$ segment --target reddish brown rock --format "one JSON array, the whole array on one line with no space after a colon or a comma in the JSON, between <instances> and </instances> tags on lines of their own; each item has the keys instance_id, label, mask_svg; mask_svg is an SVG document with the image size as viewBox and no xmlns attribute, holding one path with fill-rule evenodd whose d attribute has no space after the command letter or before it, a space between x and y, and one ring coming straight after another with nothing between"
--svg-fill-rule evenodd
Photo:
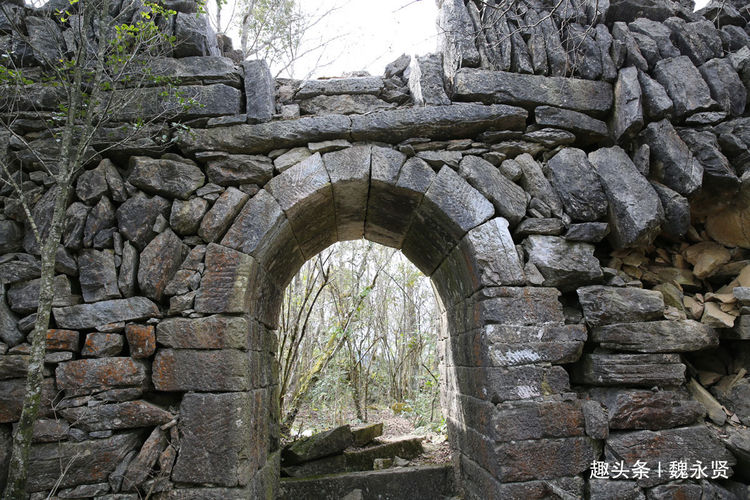
<instances>
[{"instance_id":1,"label":"reddish brown rock","mask_svg":"<svg viewBox=\"0 0 750 500\"><path fill-rule=\"evenodd\" d=\"M119 355L122 351L124 345L123 336L119 334L115 334L94 332L87 335L81 355L85 357L110 357Z\"/></svg>"},{"instance_id":2,"label":"reddish brown rock","mask_svg":"<svg viewBox=\"0 0 750 500\"><path fill-rule=\"evenodd\" d=\"M148 379L146 366L142 363L127 357L111 357L113 358L84 359L61 363L56 370L56 377L58 389L78 393L94 392L119 387L138 387L144 385Z\"/></svg>"},{"instance_id":3,"label":"reddish brown rock","mask_svg":"<svg viewBox=\"0 0 750 500\"><path fill-rule=\"evenodd\" d=\"M47 332L47 351L69 351L76 352L79 350L80 340L79 332L71 330L57 329L49 329Z\"/></svg>"},{"instance_id":4,"label":"reddish brown rock","mask_svg":"<svg viewBox=\"0 0 750 500\"><path fill-rule=\"evenodd\" d=\"M136 358L148 358L155 352L156 344L155 331L154 326L148 325L128 324L125 328L125 333L130 350L131 357Z\"/></svg>"}]
</instances>

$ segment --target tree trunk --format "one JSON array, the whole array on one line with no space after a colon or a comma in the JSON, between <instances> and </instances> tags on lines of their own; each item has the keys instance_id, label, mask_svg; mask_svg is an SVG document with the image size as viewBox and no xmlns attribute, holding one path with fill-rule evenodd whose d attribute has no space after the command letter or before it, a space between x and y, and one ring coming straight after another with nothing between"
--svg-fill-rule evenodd
<instances>
[{"instance_id":1,"label":"tree trunk","mask_svg":"<svg viewBox=\"0 0 750 500\"><path fill-rule=\"evenodd\" d=\"M46 336L54 294L53 285L55 273L56 252L60 241L70 186L69 183L61 185L56 197L52 223L48 234L41 249L41 271L39 301L37 316L31 338L31 349L27 375L24 402L21 415L13 441L13 446L4 498L10 500L21 500L26 498L26 486L33 429L33 425L38 415L41 403L44 362L46 351Z\"/></svg>"}]
</instances>

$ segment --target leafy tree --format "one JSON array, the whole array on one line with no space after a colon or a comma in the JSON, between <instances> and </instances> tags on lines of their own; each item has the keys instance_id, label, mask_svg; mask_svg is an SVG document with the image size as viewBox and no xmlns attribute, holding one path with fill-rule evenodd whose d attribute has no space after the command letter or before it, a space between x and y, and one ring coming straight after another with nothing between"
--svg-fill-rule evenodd
<instances>
[{"instance_id":1,"label":"leafy tree","mask_svg":"<svg viewBox=\"0 0 750 500\"><path fill-rule=\"evenodd\" d=\"M8 479L3 499L24 499L33 426L40 408L47 332L52 304L56 257L61 238L66 210L71 198L73 183L85 167L108 150L119 146L142 134L151 122L162 121L184 107L196 104L178 94L168 78L153 69L152 62L169 53L175 38L161 29L167 19L177 14L152 1L125 0L121 3L108 0L58 0L43 8L37 16L44 16L44 23L33 30L24 30L17 10L5 2L0 5L0 13L13 23L13 36L20 42L0 56L0 134L23 146L27 161L22 163L0 154L0 185L11 190L25 217L28 230L32 232L41 260L41 271L38 308L33 329L28 338L31 345L23 409L14 437ZM50 220L34 218L33 198L28 181L30 170L42 171L53 183L54 207ZM142 97L143 87L160 86L157 99L162 111L151 110L151 120L139 119L131 125L122 123ZM23 133L22 120L31 120L44 130L40 135L48 140L29 140ZM56 109L47 108L45 96L58 104Z\"/></svg>"}]
</instances>

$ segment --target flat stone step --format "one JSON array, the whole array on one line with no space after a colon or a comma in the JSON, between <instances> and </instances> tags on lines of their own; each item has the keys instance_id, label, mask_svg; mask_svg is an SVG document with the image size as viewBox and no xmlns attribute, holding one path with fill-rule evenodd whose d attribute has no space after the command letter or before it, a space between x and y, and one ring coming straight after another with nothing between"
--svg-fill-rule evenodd
<instances>
[{"instance_id":1,"label":"flat stone step","mask_svg":"<svg viewBox=\"0 0 750 500\"><path fill-rule=\"evenodd\" d=\"M454 495L453 468L449 464L438 466L427 466L396 468L383 470L325 475L312 478L281 478L279 500L339 500L356 490L360 490L362 500L413 500L422 498L439 500ZM352 498L360 498L355 493Z\"/></svg>"}]
</instances>

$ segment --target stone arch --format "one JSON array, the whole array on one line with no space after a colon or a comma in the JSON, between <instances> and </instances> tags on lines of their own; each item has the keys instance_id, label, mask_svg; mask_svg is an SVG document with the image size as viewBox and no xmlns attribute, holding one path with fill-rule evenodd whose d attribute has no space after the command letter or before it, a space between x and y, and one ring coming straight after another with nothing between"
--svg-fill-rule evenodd
<instances>
[{"instance_id":1,"label":"stone arch","mask_svg":"<svg viewBox=\"0 0 750 500\"><path fill-rule=\"evenodd\" d=\"M278 175L247 202L221 240L208 246L205 260L206 268L195 302L195 311L207 315L215 342L210 352L200 342L158 352L153 367L158 391L188 391L181 406L182 447L173 474L178 482L211 483L223 486L247 486L256 467L265 470L266 481L253 480L252 484L272 484L278 480L278 462L272 461L277 441L274 402L274 332L284 288L304 262L337 241L362 238L397 248L434 282L445 322L440 339L444 385L442 397L449 419L449 432L464 483L478 496L484 490L502 493L497 484L533 481L524 487L540 488L537 480L576 476L594 459L593 441L585 438L579 401L563 396L569 387L568 374L559 364L577 360L586 336L581 325L565 325L557 289L528 286L507 220L496 215L494 205L447 164L436 172L423 160L380 145L362 143L339 150L314 154ZM220 419L221 443L234 443L212 457L213 465L198 467L194 463L206 454L202 433L211 432L203 422L208 415ZM531 467L536 457L548 452L556 455L547 463ZM197 362L205 376L185 376ZM520 420L535 422L536 430L519 425ZM236 423L248 419L253 432ZM558 425L553 420L561 416L566 420Z\"/></svg>"}]
</instances>

